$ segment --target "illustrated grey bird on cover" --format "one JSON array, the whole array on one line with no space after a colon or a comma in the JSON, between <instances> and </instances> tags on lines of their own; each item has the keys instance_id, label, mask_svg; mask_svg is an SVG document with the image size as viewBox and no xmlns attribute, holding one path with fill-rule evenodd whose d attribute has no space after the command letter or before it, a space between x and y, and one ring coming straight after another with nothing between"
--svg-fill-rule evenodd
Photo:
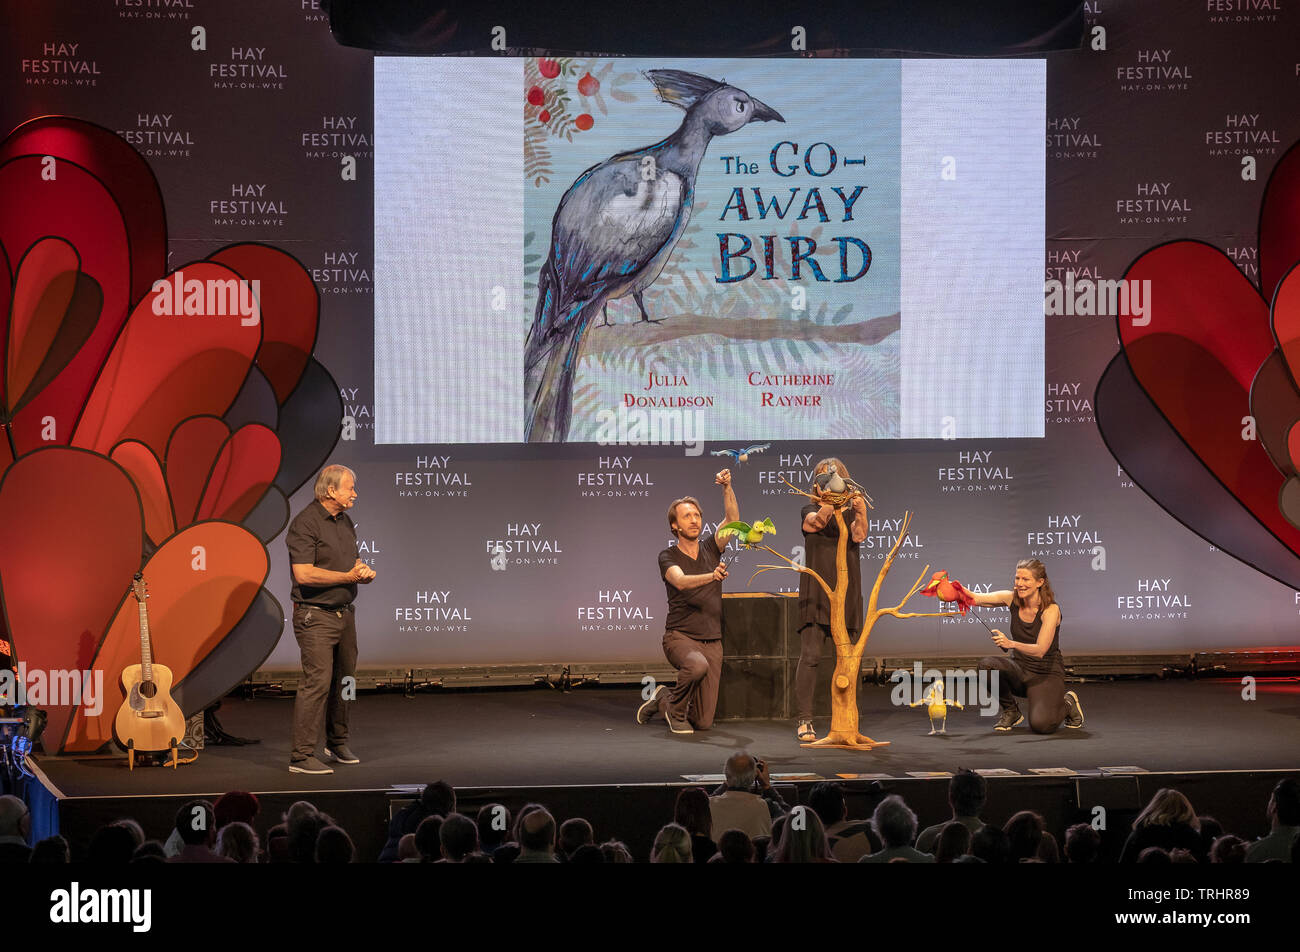
<instances>
[{"instance_id":1,"label":"illustrated grey bird on cover","mask_svg":"<svg viewBox=\"0 0 1300 952\"><path fill-rule=\"evenodd\" d=\"M583 337L592 319L603 314L608 301L632 295L645 322L650 320L641 294L657 279L691 217L697 173L711 139L737 131L752 121L785 121L779 113L742 90L698 74L676 70L651 70L646 73L662 101L682 108L686 114L678 129L662 141L640 149L619 153L583 172L563 196L555 212L548 258L539 275L536 311L525 346L526 441L565 441L571 419L573 382Z\"/></svg>"}]
</instances>

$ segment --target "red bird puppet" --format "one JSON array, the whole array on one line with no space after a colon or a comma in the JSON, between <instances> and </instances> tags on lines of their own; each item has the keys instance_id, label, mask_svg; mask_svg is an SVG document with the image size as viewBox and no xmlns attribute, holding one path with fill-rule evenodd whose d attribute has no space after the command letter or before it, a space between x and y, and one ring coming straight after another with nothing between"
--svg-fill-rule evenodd
<instances>
[{"instance_id":1,"label":"red bird puppet","mask_svg":"<svg viewBox=\"0 0 1300 952\"><path fill-rule=\"evenodd\" d=\"M964 615L974 603L972 595L958 580L949 578L946 571L934 572L930 583L920 591L922 595L935 597L944 602L955 602L959 613Z\"/></svg>"}]
</instances>

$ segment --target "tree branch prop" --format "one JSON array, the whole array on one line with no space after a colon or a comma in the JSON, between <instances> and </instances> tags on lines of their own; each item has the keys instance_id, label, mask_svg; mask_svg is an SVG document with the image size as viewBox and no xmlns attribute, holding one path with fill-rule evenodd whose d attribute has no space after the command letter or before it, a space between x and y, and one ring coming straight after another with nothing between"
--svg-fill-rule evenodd
<instances>
[{"instance_id":1,"label":"tree branch prop","mask_svg":"<svg viewBox=\"0 0 1300 952\"><path fill-rule=\"evenodd\" d=\"M764 570L782 570L789 569L812 576L822 588L829 598L832 594L832 589L818 573L806 566L802 566L766 545L758 545L751 548L761 548L788 563L788 565L760 565L750 578L747 584L752 583L753 579Z\"/></svg>"}]
</instances>

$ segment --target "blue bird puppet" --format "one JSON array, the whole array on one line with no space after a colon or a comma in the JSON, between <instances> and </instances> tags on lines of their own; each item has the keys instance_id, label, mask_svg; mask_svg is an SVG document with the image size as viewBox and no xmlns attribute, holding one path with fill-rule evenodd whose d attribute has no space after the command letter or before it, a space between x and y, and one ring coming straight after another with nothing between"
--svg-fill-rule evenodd
<instances>
[{"instance_id":1,"label":"blue bird puppet","mask_svg":"<svg viewBox=\"0 0 1300 952\"><path fill-rule=\"evenodd\" d=\"M771 447L771 443L763 443L759 444L752 444L739 449L728 449L712 451L711 455L720 456L724 455L732 458L738 464L742 464L748 461L750 455L759 453Z\"/></svg>"},{"instance_id":2,"label":"blue bird puppet","mask_svg":"<svg viewBox=\"0 0 1300 952\"><path fill-rule=\"evenodd\" d=\"M686 111L681 124L670 136L653 145L615 155L583 172L563 196L555 212L548 258L539 275L536 311L525 346L526 441L565 441L571 418L573 381L583 337L592 319L603 314L608 301L632 295L645 321L650 321L641 293L656 281L691 217L696 176L711 138L737 131L752 121L783 121L782 115L742 90L698 74L676 70L651 70L646 73L662 100Z\"/></svg>"}]
</instances>

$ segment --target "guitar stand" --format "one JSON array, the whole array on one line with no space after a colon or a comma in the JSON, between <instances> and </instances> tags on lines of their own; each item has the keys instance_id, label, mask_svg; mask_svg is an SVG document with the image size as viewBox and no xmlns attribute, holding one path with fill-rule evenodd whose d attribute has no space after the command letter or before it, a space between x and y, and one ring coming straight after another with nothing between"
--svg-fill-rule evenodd
<instances>
[{"instance_id":1,"label":"guitar stand","mask_svg":"<svg viewBox=\"0 0 1300 952\"><path fill-rule=\"evenodd\" d=\"M172 737L170 740L171 765L173 769L177 769L179 761L178 758L178 743L176 738ZM128 741L127 746L128 760L129 770L133 771L134 767L135 752L134 739Z\"/></svg>"}]
</instances>

